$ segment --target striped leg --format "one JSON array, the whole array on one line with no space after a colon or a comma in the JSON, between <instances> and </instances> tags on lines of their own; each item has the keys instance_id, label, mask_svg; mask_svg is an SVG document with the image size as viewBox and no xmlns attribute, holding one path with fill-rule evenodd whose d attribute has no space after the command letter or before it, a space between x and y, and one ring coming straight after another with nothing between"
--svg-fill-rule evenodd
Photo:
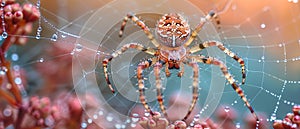
<instances>
[{"instance_id":1,"label":"striped leg","mask_svg":"<svg viewBox=\"0 0 300 129\"><path fill-rule=\"evenodd\" d=\"M145 89L144 85L143 70L151 66L153 61L154 64L157 61L155 60L150 59L146 61L144 61L140 63L139 64L137 68L137 77L138 81L139 93L140 93L139 97L141 102L147 111L148 112L153 116L154 114L150 108L147 102L146 103L146 98L144 93Z\"/></svg>"},{"instance_id":2,"label":"striped leg","mask_svg":"<svg viewBox=\"0 0 300 129\"><path fill-rule=\"evenodd\" d=\"M246 83L245 82L246 77L245 68L244 60L236 55L236 54L231 51L224 46L221 42L217 41L207 41L203 43L198 45L193 46L189 51L190 53L194 53L202 50L208 47L217 46L220 50L224 52L229 56L235 60L241 65L242 73L242 84Z\"/></svg>"},{"instance_id":3,"label":"striped leg","mask_svg":"<svg viewBox=\"0 0 300 129\"><path fill-rule=\"evenodd\" d=\"M170 73L171 75L169 68L169 64L167 62L165 65L165 71L166 77L170 77Z\"/></svg>"},{"instance_id":4,"label":"striped leg","mask_svg":"<svg viewBox=\"0 0 300 129\"><path fill-rule=\"evenodd\" d=\"M181 62L180 65L180 70L177 75L178 77L182 77L182 76L184 72L184 63Z\"/></svg>"},{"instance_id":5,"label":"striped leg","mask_svg":"<svg viewBox=\"0 0 300 129\"><path fill-rule=\"evenodd\" d=\"M198 99L199 93L198 91L199 87L198 89L199 83L199 67L197 63L195 62L190 62L189 64L193 69L193 85L192 83L193 88L192 93L193 91L193 97L192 102L185 117L181 120L183 121L187 121L186 120L189 116L193 110L195 106Z\"/></svg>"},{"instance_id":6,"label":"striped leg","mask_svg":"<svg viewBox=\"0 0 300 129\"><path fill-rule=\"evenodd\" d=\"M127 44L122 47L122 48L111 54L112 55L107 57L102 61L104 73L106 81L108 85L108 86L113 93L115 93L115 91L112 86L110 81L109 78L107 67L108 63L114 58L118 56L126 51L130 48L136 49L140 51L142 51L151 55L155 55L156 51L154 49L150 48L145 48L143 45L135 43L129 43L131 44Z\"/></svg>"},{"instance_id":7,"label":"striped leg","mask_svg":"<svg viewBox=\"0 0 300 129\"><path fill-rule=\"evenodd\" d=\"M159 103L160 108L162 112L163 113L165 118L169 118L168 117L165 106L164 107L164 103L162 91L162 87L160 73L162 66L163 65L159 62L157 62L154 66L154 74L156 78L156 84L157 96L157 100Z\"/></svg>"},{"instance_id":8,"label":"striped leg","mask_svg":"<svg viewBox=\"0 0 300 129\"><path fill-rule=\"evenodd\" d=\"M122 37L126 24L129 18L130 19L134 22L135 22L135 24L139 26L144 32L154 45L155 47L159 47L160 46L158 42L156 40L154 36L150 33L150 29L146 26L144 22L142 21L132 13L128 13L126 17L125 15L123 22L121 26L121 28L119 32L119 36Z\"/></svg>"},{"instance_id":9,"label":"striped leg","mask_svg":"<svg viewBox=\"0 0 300 129\"><path fill-rule=\"evenodd\" d=\"M209 57L210 58L206 58L203 56L192 56L190 57L198 62L204 63L207 64L211 64L219 66L221 70L225 77L231 85L232 87L241 98L243 100L245 104L256 119L258 122L259 120L257 116L252 107L245 96L244 92L243 91L239 86L239 85L236 84L234 79L230 73L229 73L227 68L225 64L223 62L213 58Z\"/></svg>"},{"instance_id":10,"label":"striped leg","mask_svg":"<svg viewBox=\"0 0 300 129\"><path fill-rule=\"evenodd\" d=\"M205 18L201 18L200 21L200 22L196 27L193 32L192 32L190 37L184 45L186 47L190 45L196 37L201 30L204 25L207 21L212 19L212 18L217 16L215 12L214 11L210 11L206 16Z\"/></svg>"}]
</instances>

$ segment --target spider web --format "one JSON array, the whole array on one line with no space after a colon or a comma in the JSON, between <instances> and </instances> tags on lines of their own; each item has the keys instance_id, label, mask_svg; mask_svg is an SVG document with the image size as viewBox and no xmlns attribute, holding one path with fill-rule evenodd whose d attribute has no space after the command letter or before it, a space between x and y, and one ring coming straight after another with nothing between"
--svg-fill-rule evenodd
<instances>
[{"instance_id":1,"label":"spider web","mask_svg":"<svg viewBox=\"0 0 300 129\"><path fill-rule=\"evenodd\" d=\"M117 90L117 94L111 94L106 84L101 63L103 58L125 44L133 42L137 42L150 47L154 47L142 31L131 22L127 24L123 38L118 38L118 31L123 17L129 12L135 12L152 29L155 25L157 20L163 13L176 12L183 14L188 20L192 28L196 26L201 16L213 9L217 10L225 5L227 1L219 1L215 3L195 0L174 2L167 0L150 2L128 1L89 0L84 2L80 0L59 0L55 1L23 1L40 5L41 17L39 23L34 26L35 34L27 36L31 44L24 47L13 47L8 55L16 66L20 66L28 70L32 70L36 64L41 64L73 55L73 89L69 92L75 92L79 95L83 106L93 103L100 108L95 111L86 113L91 117L83 121L82 128L95 121L101 127L109 127L122 128L135 127L137 123L136 107L140 104L136 87L135 68L140 61L152 57L143 53L133 50L128 51L119 57L113 59L109 68L112 83ZM262 2L257 0L249 2L245 1L232 1L226 12L220 14L221 26L219 31L214 23L208 23L200 33L195 43L200 43L207 40L218 40L223 42L225 46L237 54L245 60L247 72L246 84L241 86L256 112L263 112L268 116L265 120L271 123L276 119L282 119L286 113L290 112L293 105L300 104L299 97L299 88L300 84L299 73L300 22L299 7L298 1L280 1L272 2L271 0ZM219 69L213 66L200 64L200 98L197 106L202 107L199 113L202 117L211 117L216 107L227 103L237 110L241 117L249 112L243 102L226 82ZM180 95L185 94L190 98L192 78L192 69L185 65L185 75L180 79L176 77L176 71L172 71L172 77L167 79L162 73L165 101L169 100L171 95L178 92ZM215 48L211 48L199 53L214 57L226 62L230 72L235 76L236 80L241 80L240 65L233 60L226 56L219 50ZM147 88L146 97L152 109L159 111L155 94L155 79L151 68L144 72L146 79L145 84ZM65 50L65 54L47 56L42 53L49 47L55 45ZM94 102L88 102L88 94L98 99ZM37 78L35 74L29 74L33 80ZM169 109L173 106L166 104ZM36 80L32 85L40 82ZM242 122L237 120L237 125ZM38 28L42 28L41 32Z\"/></svg>"}]
</instances>

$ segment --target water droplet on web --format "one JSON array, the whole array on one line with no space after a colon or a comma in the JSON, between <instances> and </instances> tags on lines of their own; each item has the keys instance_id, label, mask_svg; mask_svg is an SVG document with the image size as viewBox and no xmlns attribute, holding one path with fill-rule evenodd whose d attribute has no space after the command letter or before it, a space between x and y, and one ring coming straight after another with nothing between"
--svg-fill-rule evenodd
<instances>
[{"instance_id":1,"label":"water droplet on web","mask_svg":"<svg viewBox=\"0 0 300 129\"><path fill-rule=\"evenodd\" d=\"M40 63L44 62L44 58L41 58L37 61L40 62L42 62Z\"/></svg>"},{"instance_id":2,"label":"water droplet on web","mask_svg":"<svg viewBox=\"0 0 300 129\"><path fill-rule=\"evenodd\" d=\"M17 77L18 78L14 78L16 79L14 80L17 85L23 84L22 83L22 82L21 78Z\"/></svg>"},{"instance_id":3,"label":"water droplet on web","mask_svg":"<svg viewBox=\"0 0 300 129\"><path fill-rule=\"evenodd\" d=\"M53 117L47 117L45 120L45 125L47 125L49 127L53 126L55 123L55 121Z\"/></svg>"},{"instance_id":4,"label":"water droplet on web","mask_svg":"<svg viewBox=\"0 0 300 129\"><path fill-rule=\"evenodd\" d=\"M7 108L3 110L3 115L7 117L11 116L12 114L12 110L8 108Z\"/></svg>"},{"instance_id":5,"label":"water droplet on web","mask_svg":"<svg viewBox=\"0 0 300 129\"><path fill-rule=\"evenodd\" d=\"M5 5L5 1L2 1L1 4L2 7L6 6Z\"/></svg>"},{"instance_id":6,"label":"water droplet on web","mask_svg":"<svg viewBox=\"0 0 300 129\"><path fill-rule=\"evenodd\" d=\"M133 115L132 113L132 118L130 119L134 122L136 122L140 119L138 117L140 116L136 113L134 113Z\"/></svg>"},{"instance_id":7,"label":"water droplet on web","mask_svg":"<svg viewBox=\"0 0 300 129\"><path fill-rule=\"evenodd\" d=\"M82 124L81 122L81 127L83 128L87 128L87 123L83 122Z\"/></svg>"},{"instance_id":8,"label":"water droplet on web","mask_svg":"<svg viewBox=\"0 0 300 129\"><path fill-rule=\"evenodd\" d=\"M92 123L92 119L89 118L87 121L90 125Z\"/></svg>"},{"instance_id":9,"label":"water droplet on web","mask_svg":"<svg viewBox=\"0 0 300 129\"><path fill-rule=\"evenodd\" d=\"M0 70L0 76L4 76L6 72L2 70Z\"/></svg>"},{"instance_id":10,"label":"water droplet on web","mask_svg":"<svg viewBox=\"0 0 300 129\"><path fill-rule=\"evenodd\" d=\"M229 112L230 110L230 109L227 105L224 109L225 112Z\"/></svg>"},{"instance_id":11,"label":"water droplet on web","mask_svg":"<svg viewBox=\"0 0 300 129\"><path fill-rule=\"evenodd\" d=\"M0 70L1 72L2 70L5 74L8 70L5 66L2 66Z\"/></svg>"},{"instance_id":12,"label":"water droplet on web","mask_svg":"<svg viewBox=\"0 0 300 129\"><path fill-rule=\"evenodd\" d=\"M236 99L234 102L235 103L237 103Z\"/></svg>"},{"instance_id":13,"label":"water droplet on web","mask_svg":"<svg viewBox=\"0 0 300 129\"><path fill-rule=\"evenodd\" d=\"M62 38L66 38L66 36L65 35L61 35Z\"/></svg>"},{"instance_id":14,"label":"water droplet on web","mask_svg":"<svg viewBox=\"0 0 300 129\"><path fill-rule=\"evenodd\" d=\"M150 113L149 112L145 112L144 114L146 117L150 116Z\"/></svg>"},{"instance_id":15,"label":"water droplet on web","mask_svg":"<svg viewBox=\"0 0 300 129\"><path fill-rule=\"evenodd\" d=\"M115 128L117 129L120 129L121 127L121 125L119 124L115 124Z\"/></svg>"},{"instance_id":16,"label":"water droplet on web","mask_svg":"<svg viewBox=\"0 0 300 129\"><path fill-rule=\"evenodd\" d=\"M278 60L275 62L279 63L281 61Z\"/></svg>"},{"instance_id":17,"label":"water droplet on web","mask_svg":"<svg viewBox=\"0 0 300 129\"><path fill-rule=\"evenodd\" d=\"M7 32L3 32L2 34L2 38L5 39L6 39L8 35Z\"/></svg>"},{"instance_id":18,"label":"water droplet on web","mask_svg":"<svg viewBox=\"0 0 300 129\"><path fill-rule=\"evenodd\" d=\"M262 56L261 59L264 60L265 58L266 57Z\"/></svg>"},{"instance_id":19,"label":"water droplet on web","mask_svg":"<svg viewBox=\"0 0 300 129\"><path fill-rule=\"evenodd\" d=\"M19 58L18 54L14 53L11 55L12 62L13 61L17 61Z\"/></svg>"},{"instance_id":20,"label":"water droplet on web","mask_svg":"<svg viewBox=\"0 0 300 129\"><path fill-rule=\"evenodd\" d=\"M104 113L102 110L98 112L98 113L101 117Z\"/></svg>"},{"instance_id":21,"label":"water droplet on web","mask_svg":"<svg viewBox=\"0 0 300 129\"><path fill-rule=\"evenodd\" d=\"M51 41L57 41L58 37L57 34L53 34L51 38Z\"/></svg>"},{"instance_id":22,"label":"water droplet on web","mask_svg":"<svg viewBox=\"0 0 300 129\"><path fill-rule=\"evenodd\" d=\"M273 113L270 118L271 118L271 122L272 121L276 119L276 114Z\"/></svg>"},{"instance_id":23,"label":"water droplet on web","mask_svg":"<svg viewBox=\"0 0 300 129\"><path fill-rule=\"evenodd\" d=\"M130 126L132 127L136 127L136 124L132 123L131 124Z\"/></svg>"},{"instance_id":24,"label":"water droplet on web","mask_svg":"<svg viewBox=\"0 0 300 129\"><path fill-rule=\"evenodd\" d=\"M196 122L200 120L200 114L196 114L198 115L195 115L194 120Z\"/></svg>"},{"instance_id":25,"label":"water droplet on web","mask_svg":"<svg viewBox=\"0 0 300 129\"><path fill-rule=\"evenodd\" d=\"M97 113L96 115L95 113L93 116L94 119L97 119L98 117Z\"/></svg>"},{"instance_id":26,"label":"water droplet on web","mask_svg":"<svg viewBox=\"0 0 300 129\"><path fill-rule=\"evenodd\" d=\"M76 52L81 52L83 48L81 44L76 44L75 49Z\"/></svg>"},{"instance_id":27,"label":"water droplet on web","mask_svg":"<svg viewBox=\"0 0 300 129\"><path fill-rule=\"evenodd\" d=\"M263 22L260 26L262 29L266 28L266 26Z\"/></svg>"},{"instance_id":28,"label":"water droplet on web","mask_svg":"<svg viewBox=\"0 0 300 129\"><path fill-rule=\"evenodd\" d=\"M76 52L72 51L71 50L70 55L74 55L74 53Z\"/></svg>"},{"instance_id":29,"label":"water droplet on web","mask_svg":"<svg viewBox=\"0 0 300 129\"><path fill-rule=\"evenodd\" d=\"M42 27L38 27L37 31L40 32L42 31Z\"/></svg>"},{"instance_id":30,"label":"water droplet on web","mask_svg":"<svg viewBox=\"0 0 300 129\"><path fill-rule=\"evenodd\" d=\"M238 124L237 122L236 127L236 128L240 128L241 127L239 122Z\"/></svg>"},{"instance_id":31,"label":"water droplet on web","mask_svg":"<svg viewBox=\"0 0 300 129\"><path fill-rule=\"evenodd\" d=\"M38 33L35 38L38 39L40 39L40 35Z\"/></svg>"},{"instance_id":32,"label":"water droplet on web","mask_svg":"<svg viewBox=\"0 0 300 129\"><path fill-rule=\"evenodd\" d=\"M298 0L293 0L293 3L298 3Z\"/></svg>"},{"instance_id":33,"label":"water droplet on web","mask_svg":"<svg viewBox=\"0 0 300 129\"><path fill-rule=\"evenodd\" d=\"M107 121L111 122L113 119L113 117L111 116L107 116L106 119Z\"/></svg>"}]
</instances>

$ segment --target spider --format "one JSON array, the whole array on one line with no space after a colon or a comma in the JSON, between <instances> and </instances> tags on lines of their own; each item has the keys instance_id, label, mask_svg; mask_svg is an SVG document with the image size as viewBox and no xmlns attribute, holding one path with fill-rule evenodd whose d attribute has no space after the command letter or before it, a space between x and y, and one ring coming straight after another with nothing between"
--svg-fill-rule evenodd
<instances>
[{"instance_id":1,"label":"spider","mask_svg":"<svg viewBox=\"0 0 300 129\"><path fill-rule=\"evenodd\" d=\"M152 115L154 114L147 103L144 93L145 90L143 74L143 70L153 66L153 68L156 81L155 82L157 95L157 99L160 109L167 119L167 114L163 98L160 72L163 66L165 66L165 73L168 78L171 74L169 69L180 69L177 76L181 77L184 73L184 64L191 66L193 70L192 94L193 93L192 101L185 116L182 120L185 121L189 116L194 108L198 98L198 82L199 70L198 63L209 64L219 66L225 77L232 87L244 102L247 107L257 120L259 121L257 116L250 104L246 98L243 91L234 79L223 62L215 58L201 55L192 55L195 53L209 47L215 46L235 60L241 65L242 73L242 84L244 84L246 76L245 71L245 65L243 59L239 57L227 48L219 41L208 41L189 47L200 31L206 22L217 16L214 11L210 11L206 16L201 18L199 23L192 32L186 19L182 15L175 13L171 13L163 15L157 24L155 30L157 39L151 34L150 30L143 21L142 21L132 13L128 13L122 23L119 34L120 38L123 34L127 21L131 20L142 29L148 38L153 44L155 48L146 47L137 43L130 43L125 45L110 55L104 58L103 62L103 67L104 73L108 86L113 93L115 92L110 82L107 67L109 62L114 58L125 52L129 49L135 49L144 52L153 56L153 57L139 63L137 67L137 75L139 94L139 99L147 111Z\"/></svg>"}]
</instances>

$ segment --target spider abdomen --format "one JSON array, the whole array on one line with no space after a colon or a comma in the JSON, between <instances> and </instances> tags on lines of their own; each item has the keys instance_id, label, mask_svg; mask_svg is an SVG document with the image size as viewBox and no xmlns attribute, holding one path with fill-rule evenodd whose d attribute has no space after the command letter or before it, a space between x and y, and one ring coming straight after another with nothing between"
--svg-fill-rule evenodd
<instances>
[{"instance_id":1,"label":"spider abdomen","mask_svg":"<svg viewBox=\"0 0 300 129\"><path fill-rule=\"evenodd\" d=\"M161 44L167 47L174 48L182 46L190 36L190 29L189 25L185 19L179 14L175 13L171 13L169 14L165 14L158 22L156 28L156 33L159 40Z\"/></svg>"}]
</instances>

